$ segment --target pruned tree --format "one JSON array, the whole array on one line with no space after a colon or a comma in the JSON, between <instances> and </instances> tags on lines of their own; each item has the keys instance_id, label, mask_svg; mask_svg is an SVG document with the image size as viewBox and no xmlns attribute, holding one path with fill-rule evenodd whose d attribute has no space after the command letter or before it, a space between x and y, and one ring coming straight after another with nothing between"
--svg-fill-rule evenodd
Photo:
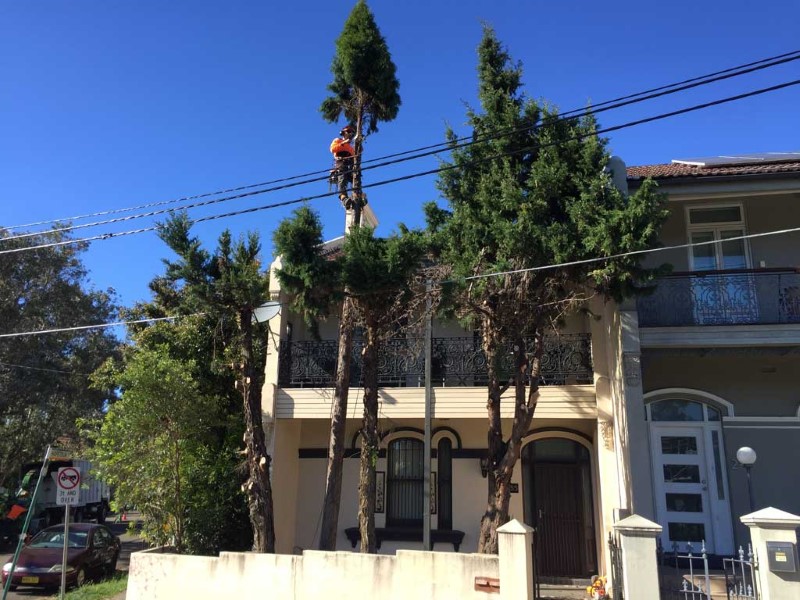
<instances>
[{"instance_id":1,"label":"pruned tree","mask_svg":"<svg viewBox=\"0 0 800 600\"><path fill-rule=\"evenodd\" d=\"M331 67L333 81L327 86L331 94L324 100L319 110L328 122L336 122L343 117L355 125L353 177L353 201L346 207L348 212L347 222L356 227L360 226L362 210L366 200L362 192L361 163L365 136L378 131L378 123L393 120L397 114L401 103L395 67L386 43L366 2L359 0L351 12L336 43L336 51ZM339 326L339 344L326 478L326 487L319 548L323 550L335 550L340 500L344 447L345 421L350 383L350 363L352 354L354 309L349 297L342 304Z\"/></svg>"},{"instance_id":2,"label":"pruned tree","mask_svg":"<svg viewBox=\"0 0 800 600\"><path fill-rule=\"evenodd\" d=\"M253 321L253 311L268 299L268 277L261 272L260 243L257 233L250 233L246 238L234 242L229 231L223 231L213 254L203 249L199 240L190 234L192 222L184 213L173 216L158 227L158 235L179 257L174 261L166 261L166 274L160 284L164 292L179 289L183 297L179 310L202 312L220 323L219 331L226 361L234 374L243 405L245 454L248 476L244 486L253 533L253 552L274 552L275 544L273 505L270 472L271 458L267 451L262 420L262 402L263 366L265 358L263 328Z\"/></svg>"},{"instance_id":3,"label":"pruned tree","mask_svg":"<svg viewBox=\"0 0 800 600\"><path fill-rule=\"evenodd\" d=\"M375 237L372 228L358 227L347 236L341 253L334 258L325 258L322 253L322 227L317 215L306 207L296 210L293 218L283 221L274 234L274 246L284 265L276 273L285 290L290 294L292 307L303 315L314 331L316 321L329 315L333 308L332 300L343 299L353 303L353 323L363 326L362 376L364 409L362 421L359 490L359 522L362 552L376 553L375 521L375 470L380 442L378 405L378 357L382 343L397 332L402 324L419 315L417 304L422 297L420 264L425 252L425 238L418 232L410 231L401 226L399 234L384 238Z\"/></svg>"},{"instance_id":4,"label":"pruned tree","mask_svg":"<svg viewBox=\"0 0 800 600\"><path fill-rule=\"evenodd\" d=\"M599 294L618 300L634 292L634 284L650 280L657 273L641 268L635 256L550 269L550 265L629 252L653 246L666 214L663 201L649 181L630 197L616 188L606 170L609 159L605 140L597 137L594 117L560 118L556 110L526 97L521 90L522 65L514 63L490 27L485 27L478 51L479 110L467 110L474 143L458 148L453 130L448 130L453 168L441 172L437 186L450 207L443 209L433 203L426 205L426 215L441 261L450 268L455 283L447 287L446 307L479 332L488 372L487 407L488 425L487 438L489 466L487 508L481 520L479 552L497 553L497 528L509 520L510 480L520 453L521 440L530 427L538 399L545 335L556 330L562 318L582 305L591 295ZM514 414L511 430L504 433L501 420L501 397L511 389Z\"/></svg>"}]
</instances>

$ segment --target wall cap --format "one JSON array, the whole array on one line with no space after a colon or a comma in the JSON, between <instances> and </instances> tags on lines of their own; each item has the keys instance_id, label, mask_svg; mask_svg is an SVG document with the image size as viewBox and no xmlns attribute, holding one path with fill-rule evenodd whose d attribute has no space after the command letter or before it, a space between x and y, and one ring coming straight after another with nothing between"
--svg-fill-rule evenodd
<instances>
[{"instance_id":1,"label":"wall cap","mask_svg":"<svg viewBox=\"0 0 800 600\"><path fill-rule=\"evenodd\" d=\"M800 516L772 507L768 507L740 517L740 521L748 527L781 528L794 529L800 525Z\"/></svg>"},{"instance_id":2,"label":"wall cap","mask_svg":"<svg viewBox=\"0 0 800 600\"><path fill-rule=\"evenodd\" d=\"M639 515L635 514L619 521L613 525L614 530L621 533L626 533L642 535L646 534L650 534L654 537L662 532L663 528L662 526Z\"/></svg>"},{"instance_id":3,"label":"wall cap","mask_svg":"<svg viewBox=\"0 0 800 600\"><path fill-rule=\"evenodd\" d=\"M522 523L516 519L513 519L497 529L497 533L514 534L525 534L534 532L533 528Z\"/></svg>"}]
</instances>

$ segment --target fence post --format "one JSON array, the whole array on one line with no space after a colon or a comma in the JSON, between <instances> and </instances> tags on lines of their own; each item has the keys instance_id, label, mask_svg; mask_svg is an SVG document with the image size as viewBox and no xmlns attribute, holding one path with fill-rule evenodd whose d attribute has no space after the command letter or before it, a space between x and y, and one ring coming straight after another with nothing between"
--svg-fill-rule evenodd
<instances>
[{"instance_id":1,"label":"fence post","mask_svg":"<svg viewBox=\"0 0 800 600\"><path fill-rule=\"evenodd\" d=\"M532 544L533 529L513 518L513 520L498 528L500 595L501 600L533 600L533 563Z\"/></svg>"},{"instance_id":2,"label":"fence post","mask_svg":"<svg viewBox=\"0 0 800 600\"><path fill-rule=\"evenodd\" d=\"M621 548L624 598L634 600L658 597L659 589L659 583L656 539L660 534L662 530L661 526L638 515L633 515L614 524L613 528L620 537Z\"/></svg>"},{"instance_id":3,"label":"fence post","mask_svg":"<svg viewBox=\"0 0 800 600\"><path fill-rule=\"evenodd\" d=\"M755 557L757 561L756 580L760 600L793 600L800 597L800 566L797 566L797 529L800 525L800 516L795 515L775 508L769 507L741 517L740 521L749 528ZM792 544L793 557L785 553L776 559L775 565L770 565L767 549L767 542L787 542ZM792 559L796 567L795 572L772 571L772 567L784 568L789 565Z\"/></svg>"}]
</instances>

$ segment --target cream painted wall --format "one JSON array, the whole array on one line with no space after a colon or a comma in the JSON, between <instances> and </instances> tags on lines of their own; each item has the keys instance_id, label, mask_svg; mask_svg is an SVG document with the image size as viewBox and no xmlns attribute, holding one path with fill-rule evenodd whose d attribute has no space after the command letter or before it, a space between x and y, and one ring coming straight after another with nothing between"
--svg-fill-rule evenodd
<instances>
[{"instance_id":1,"label":"cream painted wall","mask_svg":"<svg viewBox=\"0 0 800 600\"><path fill-rule=\"evenodd\" d=\"M782 356L780 351L760 352L756 349L741 349L738 354L733 350L719 350L704 354L702 350L656 351L643 351L643 370L646 391L675 387L691 388L713 393L734 404L736 416L795 416L800 406L800 357L792 353Z\"/></svg>"}]
</instances>

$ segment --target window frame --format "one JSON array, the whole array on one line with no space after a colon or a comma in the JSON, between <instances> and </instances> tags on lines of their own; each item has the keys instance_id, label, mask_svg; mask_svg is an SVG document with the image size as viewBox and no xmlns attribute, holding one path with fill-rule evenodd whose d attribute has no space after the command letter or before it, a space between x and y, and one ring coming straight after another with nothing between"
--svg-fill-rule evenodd
<instances>
[{"instance_id":1,"label":"window frame","mask_svg":"<svg viewBox=\"0 0 800 600\"><path fill-rule=\"evenodd\" d=\"M745 210L743 202L728 202L724 203L709 203L685 206L685 222L687 243L692 244L692 233L711 233L713 241L722 241L721 235L728 231L741 231L742 235L747 235L748 232L746 222ZM693 210L712 209L725 209L728 208L738 208L740 219L736 221L721 221L693 224L691 220L691 214ZM724 270L722 247L721 243L712 244L714 255L715 268L706 272L710 272ZM749 240L745 238L742 242L744 253L745 269L751 269L752 261ZM694 247L689 245L687 249L690 271L698 271L695 264Z\"/></svg>"}]
</instances>

